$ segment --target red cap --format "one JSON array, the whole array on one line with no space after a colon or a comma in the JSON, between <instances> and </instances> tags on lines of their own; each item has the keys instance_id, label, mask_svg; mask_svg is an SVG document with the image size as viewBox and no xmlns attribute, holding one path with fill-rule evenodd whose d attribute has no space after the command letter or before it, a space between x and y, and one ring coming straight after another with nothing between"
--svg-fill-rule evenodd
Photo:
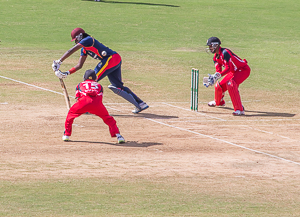
<instances>
[{"instance_id":1,"label":"red cap","mask_svg":"<svg viewBox=\"0 0 300 217\"><path fill-rule=\"evenodd\" d=\"M75 37L81 33L85 33L85 31L81 28L76 28L72 30L71 35L72 40L70 41L73 41L77 38Z\"/></svg>"}]
</instances>

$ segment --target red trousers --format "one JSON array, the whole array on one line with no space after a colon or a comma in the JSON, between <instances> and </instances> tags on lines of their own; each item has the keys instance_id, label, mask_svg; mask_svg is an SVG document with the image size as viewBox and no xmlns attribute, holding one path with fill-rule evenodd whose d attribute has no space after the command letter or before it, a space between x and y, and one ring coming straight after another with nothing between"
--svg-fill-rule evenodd
<instances>
[{"instance_id":1,"label":"red trousers","mask_svg":"<svg viewBox=\"0 0 300 217\"><path fill-rule=\"evenodd\" d=\"M245 80L249 77L250 73L250 69L248 65L247 65L242 68L238 69L235 73L230 72L226 75L224 77L220 82L220 86L222 87L223 92L226 92L227 90L227 82L232 79L233 80L235 81L238 86Z\"/></svg>"},{"instance_id":2,"label":"red trousers","mask_svg":"<svg viewBox=\"0 0 300 217\"><path fill-rule=\"evenodd\" d=\"M235 111L238 110L243 111L244 109L241 100L238 88L239 88L239 85L249 77L251 69L248 65L247 65L234 72L230 72L224 76L224 77L221 81L216 83L215 88L215 101L217 106L219 106L223 102L224 93L228 90L233 106Z\"/></svg>"},{"instance_id":3,"label":"red trousers","mask_svg":"<svg viewBox=\"0 0 300 217\"><path fill-rule=\"evenodd\" d=\"M74 119L87 112L94 114L101 118L105 124L109 126L109 131L111 135L111 137L115 137L117 136L115 135L120 133L115 120L112 116L110 116L107 110L103 104L102 101L102 96L92 97L88 96L84 96L84 97L79 98L77 102L71 107L66 118L65 125L65 130L64 135L69 136L71 136L72 132L72 126Z\"/></svg>"}]
</instances>

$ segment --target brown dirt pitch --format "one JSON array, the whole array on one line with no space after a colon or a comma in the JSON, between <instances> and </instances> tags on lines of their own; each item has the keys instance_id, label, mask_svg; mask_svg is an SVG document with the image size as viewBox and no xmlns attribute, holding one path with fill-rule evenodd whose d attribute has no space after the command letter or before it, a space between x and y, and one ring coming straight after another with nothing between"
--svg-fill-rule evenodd
<instances>
[{"instance_id":1,"label":"brown dirt pitch","mask_svg":"<svg viewBox=\"0 0 300 217\"><path fill-rule=\"evenodd\" d=\"M260 96L263 100L245 101L246 115L241 117L232 116L232 104L227 99L227 106L220 108L210 108L204 103L200 103L198 112L190 111L188 102L149 102L150 108L137 115L131 114L132 106L124 101L113 102L106 99L105 104L111 115L115 117L122 134L126 140L126 144L117 144L116 139L110 137L107 126L97 117L93 115L83 115L75 120L70 142L63 142L61 138L64 130L64 123L67 112L63 100L63 96L57 96L56 100L61 103L52 103L48 101L42 104L9 101L0 103L1 129L1 167L0 174L1 180L85 178L95 178L148 179L152 180L169 179L191 185L202 191L212 191L221 193L248 194L254 194L264 200L269 197L299 204L300 162L300 121L298 113L286 104L279 103L275 101L266 103L267 97ZM113 94L111 98L119 98Z\"/></svg>"}]
</instances>

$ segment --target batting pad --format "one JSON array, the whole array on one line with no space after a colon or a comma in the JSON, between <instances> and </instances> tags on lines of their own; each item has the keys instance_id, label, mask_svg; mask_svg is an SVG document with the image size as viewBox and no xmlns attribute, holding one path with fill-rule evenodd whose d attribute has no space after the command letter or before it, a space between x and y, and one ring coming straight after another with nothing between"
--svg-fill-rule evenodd
<instances>
[{"instance_id":1,"label":"batting pad","mask_svg":"<svg viewBox=\"0 0 300 217\"><path fill-rule=\"evenodd\" d=\"M112 91L126 100L134 105L138 108L140 108L139 104L137 102L132 95L125 91L120 89L120 88L115 87L111 85L109 85L108 88L112 90Z\"/></svg>"}]
</instances>

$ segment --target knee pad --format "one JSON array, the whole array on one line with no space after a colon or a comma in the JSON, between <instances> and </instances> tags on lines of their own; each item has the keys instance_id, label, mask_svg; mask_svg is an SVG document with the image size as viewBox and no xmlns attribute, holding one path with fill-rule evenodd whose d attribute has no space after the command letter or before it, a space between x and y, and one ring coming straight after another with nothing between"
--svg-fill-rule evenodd
<instances>
[{"instance_id":1,"label":"knee pad","mask_svg":"<svg viewBox=\"0 0 300 217\"><path fill-rule=\"evenodd\" d=\"M129 89L129 88L124 86L123 89L125 91L130 94L133 92Z\"/></svg>"},{"instance_id":2,"label":"knee pad","mask_svg":"<svg viewBox=\"0 0 300 217\"><path fill-rule=\"evenodd\" d=\"M239 93L238 86L235 81L231 79L232 80L227 81L227 83L226 83L229 94L235 111L238 110L243 111L243 108Z\"/></svg>"},{"instance_id":3,"label":"knee pad","mask_svg":"<svg viewBox=\"0 0 300 217\"><path fill-rule=\"evenodd\" d=\"M216 82L215 87L215 98L216 106L220 106L218 105L223 104L225 104L220 102L224 101L223 99L224 95L222 87L221 87L219 82Z\"/></svg>"},{"instance_id":4,"label":"knee pad","mask_svg":"<svg viewBox=\"0 0 300 217\"><path fill-rule=\"evenodd\" d=\"M139 108L139 104L138 103L134 98L131 93L126 92L128 91L123 90L120 88L118 88L112 85L109 85L108 88L112 90L112 91L126 100L134 105ZM127 89L130 91L130 90L128 87Z\"/></svg>"}]
</instances>

